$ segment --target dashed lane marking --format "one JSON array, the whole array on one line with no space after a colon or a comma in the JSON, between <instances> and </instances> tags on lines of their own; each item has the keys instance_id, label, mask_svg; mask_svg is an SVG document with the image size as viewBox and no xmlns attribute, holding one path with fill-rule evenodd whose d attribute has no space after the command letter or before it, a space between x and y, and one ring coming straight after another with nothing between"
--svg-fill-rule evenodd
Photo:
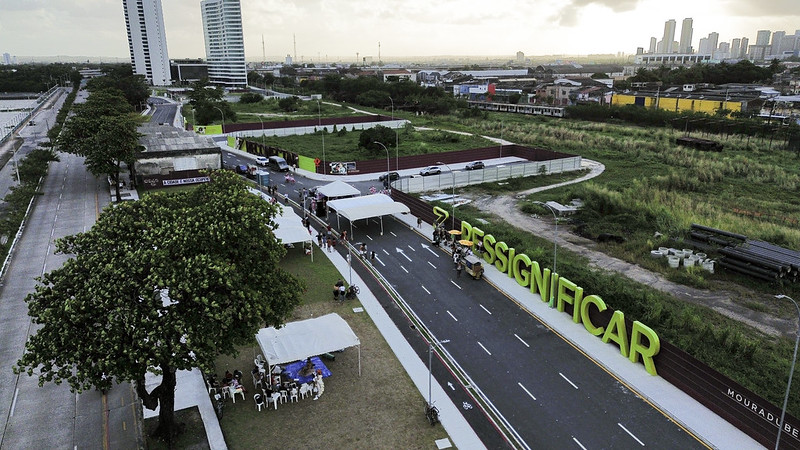
<instances>
[{"instance_id":1,"label":"dashed lane marking","mask_svg":"<svg viewBox=\"0 0 800 450\"><path fill-rule=\"evenodd\" d=\"M428 264L435 269L436 269L436 266L432 263L429 261L428 260Z\"/></svg>"},{"instance_id":2,"label":"dashed lane marking","mask_svg":"<svg viewBox=\"0 0 800 450\"><path fill-rule=\"evenodd\" d=\"M454 282L455 281L450 280L450 282L460 290L462 290L462 289L459 285Z\"/></svg>"},{"instance_id":3,"label":"dashed lane marking","mask_svg":"<svg viewBox=\"0 0 800 450\"><path fill-rule=\"evenodd\" d=\"M492 355L486 347L479 341L478 340L478 345L489 355L491 356Z\"/></svg>"},{"instance_id":4,"label":"dashed lane marking","mask_svg":"<svg viewBox=\"0 0 800 450\"><path fill-rule=\"evenodd\" d=\"M644 446L646 445L631 432L624 426L620 423L618 423L619 428L620 427L635 440L642 446Z\"/></svg>"},{"instance_id":5,"label":"dashed lane marking","mask_svg":"<svg viewBox=\"0 0 800 450\"><path fill-rule=\"evenodd\" d=\"M458 322L458 319L448 310L446 311L449 316L450 314L450 316L454 321Z\"/></svg>"},{"instance_id":6,"label":"dashed lane marking","mask_svg":"<svg viewBox=\"0 0 800 450\"><path fill-rule=\"evenodd\" d=\"M485 307L481 304L478 305L484 310L484 311L490 315L492 315L492 313Z\"/></svg>"},{"instance_id":7,"label":"dashed lane marking","mask_svg":"<svg viewBox=\"0 0 800 450\"><path fill-rule=\"evenodd\" d=\"M571 385L576 389L578 389L578 386L576 385L564 375L562 374L564 373L559 372L559 375Z\"/></svg>"},{"instance_id":8,"label":"dashed lane marking","mask_svg":"<svg viewBox=\"0 0 800 450\"><path fill-rule=\"evenodd\" d=\"M516 334L514 334L515 337L527 347L530 348L530 345L526 342L520 337Z\"/></svg>"},{"instance_id":9,"label":"dashed lane marking","mask_svg":"<svg viewBox=\"0 0 800 450\"><path fill-rule=\"evenodd\" d=\"M536 399L531 393L528 389L524 388L526 387L519 382L518 383L518 384L528 396L530 396L535 402L536 400Z\"/></svg>"}]
</instances>

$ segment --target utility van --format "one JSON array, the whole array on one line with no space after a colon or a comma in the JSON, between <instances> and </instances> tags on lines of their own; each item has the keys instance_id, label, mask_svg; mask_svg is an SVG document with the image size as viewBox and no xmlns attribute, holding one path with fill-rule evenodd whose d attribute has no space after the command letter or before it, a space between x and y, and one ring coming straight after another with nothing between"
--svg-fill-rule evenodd
<instances>
[{"instance_id":1,"label":"utility van","mask_svg":"<svg viewBox=\"0 0 800 450\"><path fill-rule=\"evenodd\" d=\"M269 166L274 170L281 172L288 172L290 168L286 161L282 157L276 156L270 156L269 159Z\"/></svg>"}]
</instances>

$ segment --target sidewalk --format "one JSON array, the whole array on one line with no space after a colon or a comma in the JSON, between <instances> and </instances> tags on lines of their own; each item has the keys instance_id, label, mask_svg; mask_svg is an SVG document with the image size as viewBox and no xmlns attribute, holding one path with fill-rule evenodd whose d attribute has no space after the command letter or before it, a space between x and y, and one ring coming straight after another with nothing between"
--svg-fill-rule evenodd
<instances>
[{"instance_id":1,"label":"sidewalk","mask_svg":"<svg viewBox=\"0 0 800 450\"><path fill-rule=\"evenodd\" d=\"M629 388L654 405L657 409L694 434L704 442L715 448L759 449L764 448L749 436L708 409L697 401L662 378L648 374L642 364L633 364L626 358L621 356L617 346L603 343L599 338L586 332L582 324L575 324L570 316L549 307L548 303L541 301L541 297L516 283L515 279L501 273L492 265L486 265L484 278L538 319L549 326L564 339L571 343ZM425 239L433 233L433 226L424 222L421 228L416 228L416 218L409 215L395 215L396 219L417 230Z\"/></svg>"}]
</instances>

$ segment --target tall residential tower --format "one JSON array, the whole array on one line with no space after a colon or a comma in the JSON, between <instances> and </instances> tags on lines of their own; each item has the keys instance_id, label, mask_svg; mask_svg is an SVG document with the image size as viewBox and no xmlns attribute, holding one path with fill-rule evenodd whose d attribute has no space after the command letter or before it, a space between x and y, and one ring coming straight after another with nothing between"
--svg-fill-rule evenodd
<instances>
[{"instance_id":1,"label":"tall residential tower","mask_svg":"<svg viewBox=\"0 0 800 450\"><path fill-rule=\"evenodd\" d=\"M201 0L201 8L208 70L209 82L227 88L242 88L247 86L247 76L244 49L241 8L239 0Z\"/></svg>"},{"instance_id":2,"label":"tall residential tower","mask_svg":"<svg viewBox=\"0 0 800 450\"><path fill-rule=\"evenodd\" d=\"M161 0L123 0L123 5L132 67L135 74L144 75L147 81L153 85L160 86L170 85L171 75L162 10Z\"/></svg>"},{"instance_id":3,"label":"tall residential tower","mask_svg":"<svg viewBox=\"0 0 800 450\"><path fill-rule=\"evenodd\" d=\"M691 45L693 33L693 18L684 18L682 24L680 38L679 49L679 53L683 54L687 54L692 53L692 45Z\"/></svg>"}]
</instances>

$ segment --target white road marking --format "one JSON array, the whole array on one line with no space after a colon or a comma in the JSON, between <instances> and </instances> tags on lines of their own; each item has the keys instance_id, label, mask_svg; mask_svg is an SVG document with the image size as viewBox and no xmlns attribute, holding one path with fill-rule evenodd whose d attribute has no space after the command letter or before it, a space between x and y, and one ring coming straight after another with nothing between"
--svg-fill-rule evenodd
<instances>
[{"instance_id":1,"label":"white road marking","mask_svg":"<svg viewBox=\"0 0 800 450\"><path fill-rule=\"evenodd\" d=\"M578 445L579 445L581 449L586 450L588 450L574 437L573 436L573 441Z\"/></svg>"},{"instance_id":2,"label":"white road marking","mask_svg":"<svg viewBox=\"0 0 800 450\"><path fill-rule=\"evenodd\" d=\"M386 263L385 265L379 257L375 256L375 258L379 263L385 267L386 267Z\"/></svg>"},{"instance_id":3,"label":"white road marking","mask_svg":"<svg viewBox=\"0 0 800 450\"><path fill-rule=\"evenodd\" d=\"M391 255L384 249L381 250L387 255Z\"/></svg>"},{"instance_id":4,"label":"white road marking","mask_svg":"<svg viewBox=\"0 0 800 450\"><path fill-rule=\"evenodd\" d=\"M389 231L391 232L389 233L395 237L397 237L397 235L393 232Z\"/></svg>"},{"instance_id":5,"label":"white road marking","mask_svg":"<svg viewBox=\"0 0 800 450\"><path fill-rule=\"evenodd\" d=\"M459 285L454 282L455 281L450 280L451 283L459 289L462 290L462 289Z\"/></svg>"},{"instance_id":6,"label":"white road marking","mask_svg":"<svg viewBox=\"0 0 800 450\"><path fill-rule=\"evenodd\" d=\"M408 248L413 251L415 252L416 250L410 245L408 245Z\"/></svg>"},{"instance_id":7,"label":"white road marking","mask_svg":"<svg viewBox=\"0 0 800 450\"><path fill-rule=\"evenodd\" d=\"M367 235L366 235L368 239L372 241L373 240L375 239L371 238L371 236Z\"/></svg>"},{"instance_id":8,"label":"white road marking","mask_svg":"<svg viewBox=\"0 0 800 450\"><path fill-rule=\"evenodd\" d=\"M409 272L408 270L401 265L400 264L400 268L408 274Z\"/></svg>"},{"instance_id":9,"label":"white road marking","mask_svg":"<svg viewBox=\"0 0 800 450\"><path fill-rule=\"evenodd\" d=\"M536 399L519 381L518 384L525 392L528 395L535 401L536 401Z\"/></svg>"},{"instance_id":10,"label":"white road marking","mask_svg":"<svg viewBox=\"0 0 800 450\"><path fill-rule=\"evenodd\" d=\"M424 244L420 244L423 246L421 247L425 249L428 251L436 257L440 257L438 253L434 252L430 247L430 246Z\"/></svg>"},{"instance_id":11,"label":"white road marking","mask_svg":"<svg viewBox=\"0 0 800 450\"><path fill-rule=\"evenodd\" d=\"M402 249L396 247L396 252L400 253L400 254L410 262L413 262L411 258L406 255Z\"/></svg>"},{"instance_id":12,"label":"white road marking","mask_svg":"<svg viewBox=\"0 0 800 450\"><path fill-rule=\"evenodd\" d=\"M423 286L425 285L421 285L422 289L427 293L430 295L431 293L428 289Z\"/></svg>"},{"instance_id":13,"label":"white road marking","mask_svg":"<svg viewBox=\"0 0 800 450\"><path fill-rule=\"evenodd\" d=\"M559 372L559 375L564 379L576 389L578 389L578 386L577 386L564 375L562 375L564 374Z\"/></svg>"},{"instance_id":14,"label":"white road marking","mask_svg":"<svg viewBox=\"0 0 800 450\"><path fill-rule=\"evenodd\" d=\"M489 355L491 356L491 354L486 347L483 346L480 341L478 341L478 345Z\"/></svg>"},{"instance_id":15,"label":"white road marking","mask_svg":"<svg viewBox=\"0 0 800 450\"><path fill-rule=\"evenodd\" d=\"M435 269L436 269L436 266L429 261L428 260L428 264Z\"/></svg>"},{"instance_id":16,"label":"white road marking","mask_svg":"<svg viewBox=\"0 0 800 450\"><path fill-rule=\"evenodd\" d=\"M458 322L458 320L449 310L445 311L449 314L454 321Z\"/></svg>"},{"instance_id":17,"label":"white road marking","mask_svg":"<svg viewBox=\"0 0 800 450\"><path fill-rule=\"evenodd\" d=\"M619 428L620 427L634 439L642 446L645 446L645 444L632 433L624 426L620 423L618 423Z\"/></svg>"},{"instance_id":18,"label":"white road marking","mask_svg":"<svg viewBox=\"0 0 800 450\"><path fill-rule=\"evenodd\" d=\"M520 337L516 334L514 334L515 337L527 347L530 348L530 345L527 343Z\"/></svg>"},{"instance_id":19,"label":"white road marking","mask_svg":"<svg viewBox=\"0 0 800 450\"><path fill-rule=\"evenodd\" d=\"M492 313L486 308L481 304L478 305L486 312L490 315L492 315Z\"/></svg>"},{"instance_id":20,"label":"white road marking","mask_svg":"<svg viewBox=\"0 0 800 450\"><path fill-rule=\"evenodd\" d=\"M17 398L19 393L19 389L18 387L15 391L14 397L12 403L9 415L11 417L13 417L15 409Z\"/></svg>"}]
</instances>

